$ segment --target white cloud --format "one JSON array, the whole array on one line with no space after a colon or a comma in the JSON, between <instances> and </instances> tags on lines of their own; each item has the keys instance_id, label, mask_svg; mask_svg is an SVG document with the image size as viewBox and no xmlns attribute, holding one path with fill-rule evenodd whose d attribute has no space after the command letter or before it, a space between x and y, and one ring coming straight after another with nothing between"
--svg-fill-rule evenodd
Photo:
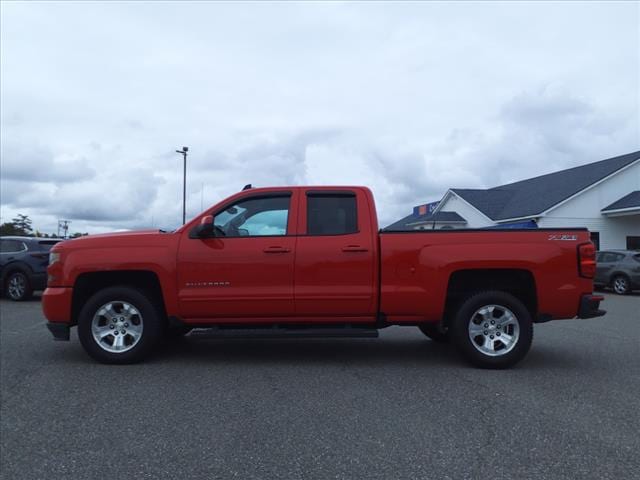
<instances>
[{"instance_id":1,"label":"white cloud","mask_svg":"<svg viewBox=\"0 0 640 480\"><path fill-rule=\"evenodd\" d=\"M640 40L637 3L316 3L227 4L223 3L14 3L3 3L0 29L2 150L1 215L4 222L19 212L31 215L40 230L55 230L57 218L71 218L72 230L93 231L150 226L176 226L181 219L182 163L174 149L190 145L188 213L192 214L251 182L255 185L359 183L373 187L383 225L407 214L413 204L438 199L447 188L491 186L635 150L640 146Z\"/></svg>"}]
</instances>

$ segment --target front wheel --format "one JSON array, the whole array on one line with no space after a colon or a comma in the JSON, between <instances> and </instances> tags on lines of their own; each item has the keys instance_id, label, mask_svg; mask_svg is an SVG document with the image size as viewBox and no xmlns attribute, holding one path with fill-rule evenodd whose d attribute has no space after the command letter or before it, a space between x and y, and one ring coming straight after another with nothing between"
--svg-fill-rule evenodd
<instances>
[{"instance_id":1,"label":"front wheel","mask_svg":"<svg viewBox=\"0 0 640 480\"><path fill-rule=\"evenodd\" d=\"M533 336L533 328L531 316L524 304L511 294L500 291L488 291L475 294L462 303L456 314L451 327L452 338L461 354L474 365L483 368L491 368L498 369L511 367L522 359L526 355L530 348Z\"/></svg>"},{"instance_id":2,"label":"front wheel","mask_svg":"<svg viewBox=\"0 0 640 480\"><path fill-rule=\"evenodd\" d=\"M161 339L164 325L158 311L145 293L130 287L111 287L100 291L90 297L81 310L78 320L78 334L80 342L89 355L99 362L113 364L135 363L146 357Z\"/></svg>"}]
</instances>

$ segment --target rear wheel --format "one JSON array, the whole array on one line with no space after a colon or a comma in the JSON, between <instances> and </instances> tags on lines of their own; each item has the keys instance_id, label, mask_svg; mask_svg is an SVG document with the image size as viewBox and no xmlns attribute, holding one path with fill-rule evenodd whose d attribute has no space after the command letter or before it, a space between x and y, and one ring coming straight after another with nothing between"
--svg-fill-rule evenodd
<instances>
[{"instance_id":1,"label":"rear wheel","mask_svg":"<svg viewBox=\"0 0 640 480\"><path fill-rule=\"evenodd\" d=\"M630 290L630 283L627 277L623 275L619 275L614 277L611 284L613 289L616 294L623 295L628 294Z\"/></svg>"},{"instance_id":2,"label":"rear wheel","mask_svg":"<svg viewBox=\"0 0 640 480\"><path fill-rule=\"evenodd\" d=\"M432 340L438 343L447 343L450 341L450 337L448 329L442 327L438 324L425 324L419 326L420 331L426 336Z\"/></svg>"},{"instance_id":3,"label":"rear wheel","mask_svg":"<svg viewBox=\"0 0 640 480\"><path fill-rule=\"evenodd\" d=\"M96 293L86 302L80 313L78 321L78 335L81 343L90 356L103 363L118 364L135 363L146 357L157 344L163 333L163 321L156 308L144 292L128 287L110 287Z\"/></svg>"},{"instance_id":4,"label":"rear wheel","mask_svg":"<svg viewBox=\"0 0 640 480\"><path fill-rule=\"evenodd\" d=\"M474 365L483 368L508 368L520 361L526 355L530 348L533 336L533 327L530 313L522 302L509 293L498 291L488 291L475 294L462 303L456 314L452 324L452 338L461 354Z\"/></svg>"},{"instance_id":5,"label":"rear wheel","mask_svg":"<svg viewBox=\"0 0 640 480\"><path fill-rule=\"evenodd\" d=\"M14 301L23 301L32 297L33 290L26 274L20 271L16 271L9 274L6 279L4 292L6 297Z\"/></svg>"}]
</instances>

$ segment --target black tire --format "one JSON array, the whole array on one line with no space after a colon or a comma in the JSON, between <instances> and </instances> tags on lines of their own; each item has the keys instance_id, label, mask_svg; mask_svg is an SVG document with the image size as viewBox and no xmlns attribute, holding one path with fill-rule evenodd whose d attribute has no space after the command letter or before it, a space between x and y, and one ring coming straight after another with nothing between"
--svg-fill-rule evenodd
<instances>
[{"instance_id":1,"label":"black tire","mask_svg":"<svg viewBox=\"0 0 640 480\"><path fill-rule=\"evenodd\" d=\"M158 309L144 292L127 286L119 286L102 289L89 298L82 308L78 318L78 337L86 352L97 361L108 364L127 364L139 362L149 355L161 339L164 331L165 322ZM109 352L95 340L92 331L92 324L94 317L101 309L101 308L111 302L117 307L118 303L126 302L135 308L141 316L142 330L136 343L127 350L120 352Z\"/></svg>"},{"instance_id":2,"label":"black tire","mask_svg":"<svg viewBox=\"0 0 640 480\"><path fill-rule=\"evenodd\" d=\"M420 330L425 336L438 343L449 343L451 338L448 329L444 329L438 324L431 323L418 326Z\"/></svg>"},{"instance_id":3,"label":"black tire","mask_svg":"<svg viewBox=\"0 0 640 480\"><path fill-rule=\"evenodd\" d=\"M31 284L27 275L21 271L15 271L6 276L4 287L4 294L6 298L15 301L24 301L29 299L32 297L33 291Z\"/></svg>"},{"instance_id":4,"label":"black tire","mask_svg":"<svg viewBox=\"0 0 640 480\"><path fill-rule=\"evenodd\" d=\"M629 293L631 289L630 286L630 282L628 278L624 275L617 275L611 279L611 287L616 294L621 295L625 295Z\"/></svg>"},{"instance_id":5,"label":"black tire","mask_svg":"<svg viewBox=\"0 0 640 480\"><path fill-rule=\"evenodd\" d=\"M523 359L530 349L533 337L533 327L531 315L523 303L511 294L500 291L486 291L473 294L462 303L454 316L450 330L452 339L461 355L474 365L481 368L500 369L509 368ZM500 339L501 334L503 338L509 337L514 339L509 347ZM508 325L499 327L498 324L508 318L512 318ZM472 328L481 330L476 337L472 339ZM483 307L488 307L484 317L479 313ZM518 335L514 334L517 323ZM485 353L480 350L486 350L493 353ZM475 325L470 327L472 320ZM494 324L490 323L495 319ZM504 353L499 352L504 349ZM485 347L489 344L490 348Z\"/></svg>"}]
</instances>

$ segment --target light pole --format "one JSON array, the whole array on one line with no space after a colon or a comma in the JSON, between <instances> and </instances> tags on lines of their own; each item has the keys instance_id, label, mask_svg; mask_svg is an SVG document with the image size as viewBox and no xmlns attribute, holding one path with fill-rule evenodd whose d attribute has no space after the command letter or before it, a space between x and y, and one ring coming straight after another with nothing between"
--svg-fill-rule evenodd
<instances>
[{"instance_id":1,"label":"light pole","mask_svg":"<svg viewBox=\"0 0 640 480\"><path fill-rule=\"evenodd\" d=\"M187 146L183 146L182 150L176 150L176 153L183 154L183 212L182 219L184 225L186 222L186 163L188 148Z\"/></svg>"}]
</instances>

